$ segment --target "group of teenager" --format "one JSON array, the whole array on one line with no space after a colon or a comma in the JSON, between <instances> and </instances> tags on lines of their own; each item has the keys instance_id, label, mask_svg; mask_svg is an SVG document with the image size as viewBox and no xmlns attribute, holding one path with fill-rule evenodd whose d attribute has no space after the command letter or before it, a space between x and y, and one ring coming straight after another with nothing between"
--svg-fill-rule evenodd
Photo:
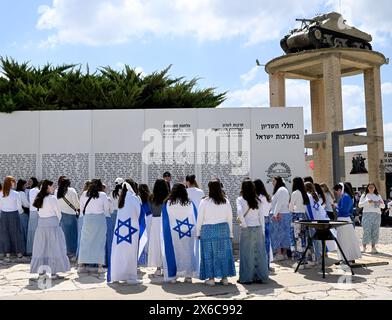
<instances>
[{"instance_id":1,"label":"group of teenager","mask_svg":"<svg viewBox=\"0 0 392 320\"><path fill-rule=\"evenodd\" d=\"M59 177L56 190L53 181L44 180L39 183L35 178L17 181L12 176L6 177L0 193L0 251L8 261L13 253L22 261L24 255L31 255L31 273L43 275L48 273L55 278L59 278L58 273L68 272L72 261L78 262L78 273L89 272L91 266L96 268L98 277L104 279L107 271L107 282L125 281L130 284L138 284L142 282L138 277L138 268L142 266L157 268L153 276L164 276L164 281L175 283L180 277L191 283L193 278L204 280L207 285L214 286L216 277L224 286L229 284L228 278L236 275L232 243L233 237L233 211L219 178L209 182L207 195L199 188L194 175L187 176L184 183L172 183L170 173L166 172L162 178L155 181L152 192L146 184L138 184L131 179L116 178L114 190L109 194L99 178L86 182L80 198L67 177ZM351 187L347 182L336 185L333 194L326 184L317 185L311 178L293 178L291 195L281 177L274 177L273 182L273 196L269 195L262 180L245 179L242 183L240 193L236 201L237 221L240 226L240 249L239 282L243 284L268 282L271 261L295 260L297 264L309 243L311 247L304 266L317 266L321 256L337 249L332 241L327 243L327 252L322 252L320 242L311 240L313 231L295 222L302 220L336 220L350 222L334 232L348 260L353 261L362 257L352 222L353 198ZM378 240L379 219L377 215L383 204L375 185L370 183L359 204L364 208L364 247L370 243L374 254Z\"/></svg>"}]
</instances>

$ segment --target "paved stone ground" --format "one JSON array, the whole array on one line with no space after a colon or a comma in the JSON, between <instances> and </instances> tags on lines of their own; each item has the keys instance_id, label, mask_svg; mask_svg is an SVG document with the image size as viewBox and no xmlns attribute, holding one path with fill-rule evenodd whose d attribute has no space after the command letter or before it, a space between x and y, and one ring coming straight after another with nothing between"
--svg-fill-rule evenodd
<instances>
[{"instance_id":1,"label":"paved stone ground","mask_svg":"<svg viewBox=\"0 0 392 320\"><path fill-rule=\"evenodd\" d=\"M0 262L0 299L60 299L64 300L73 299L103 299L107 300L114 299L165 299L196 299L271 300L296 300L375 299L392 300L392 229L383 228L379 247L380 255L364 254L363 259L357 262L359 266L355 270L356 275L351 277L352 274L333 264L336 260L336 254L331 254L327 261L327 276L324 280L318 268L301 270L295 274L291 262L287 262L279 264L272 264L276 271L270 275L270 283L245 286L236 283L237 278L230 278L231 285L225 287L218 284L214 287L207 287L200 281L194 280L193 284L178 283L174 284L162 284L162 278L154 278L152 274L154 270L150 268L142 268L140 275L143 279L143 285L133 286L125 284L107 284L105 280L100 280L92 274L86 274L78 277L75 268L62 280L53 281L50 289L41 290L38 286L37 276L29 274L29 264L17 264ZM356 228L359 238L362 232L361 228Z\"/></svg>"}]
</instances>

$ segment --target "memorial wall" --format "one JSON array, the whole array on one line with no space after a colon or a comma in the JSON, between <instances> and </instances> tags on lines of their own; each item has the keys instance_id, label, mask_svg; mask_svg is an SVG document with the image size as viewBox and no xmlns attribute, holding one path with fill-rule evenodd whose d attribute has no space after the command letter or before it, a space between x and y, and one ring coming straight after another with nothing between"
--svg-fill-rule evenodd
<instances>
[{"instance_id":1,"label":"memorial wall","mask_svg":"<svg viewBox=\"0 0 392 320\"><path fill-rule=\"evenodd\" d=\"M171 171L174 182L184 180L187 174L195 174L200 185L206 192L208 182L217 176L221 181L235 209L235 200L239 193L241 181L246 177L259 178L266 182L268 190L272 191L272 176L281 175L291 188L292 177L305 175L303 115L302 108L217 108L215 109L174 109L54 111L18 112L10 114L0 114L0 126L2 130L0 137L0 180L9 175L26 179L32 176L51 179L56 182L60 175L65 175L71 178L73 186L80 192L85 181L98 176L112 189L116 177L131 177L138 182L147 183L151 189L155 180L162 177L163 171Z\"/></svg>"}]
</instances>

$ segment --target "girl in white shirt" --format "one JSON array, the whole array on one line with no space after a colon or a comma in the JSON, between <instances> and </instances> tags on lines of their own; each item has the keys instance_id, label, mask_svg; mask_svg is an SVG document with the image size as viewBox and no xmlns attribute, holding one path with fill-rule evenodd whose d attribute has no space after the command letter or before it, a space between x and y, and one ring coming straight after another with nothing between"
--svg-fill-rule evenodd
<instances>
[{"instance_id":1,"label":"girl in white shirt","mask_svg":"<svg viewBox=\"0 0 392 320\"><path fill-rule=\"evenodd\" d=\"M203 199L200 204L198 212L197 227L197 236L200 237L201 256L200 263L200 280L206 280L206 285L215 286L215 278L221 278L222 285L228 285L228 277L236 276L232 247L233 230L232 217L232 208L229 201L225 196L219 181L215 179L208 184L209 192L208 198Z\"/></svg>"},{"instance_id":2,"label":"girl in white shirt","mask_svg":"<svg viewBox=\"0 0 392 320\"><path fill-rule=\"evenodd\" d=\"M288 191L281 177L274 177L272 182L274 187L271 209L271 242L273 251L276 255L274 259L277 261L285 260L288 259L287 254L287 250L291 248L291 230L292 216L289 209L289 204L290 196Z\"/></svg>"},{"instance_id":3,"label":"girl in white shirt","mask_svg":"<svg viewBox=\"0 0 392 320\"><path fill-rule=\"evenodd\" d=\"M23 212L20 214L21 232L24 254L26 251L26 244L28 231L29 215L29 210L30 206L26 192L27 181L20 179L17 183L16 191L19 192L21 199Z\"/></svg>"},{"instance_id":4,"label":"girl in white shirt","mask_svg":"<svg viewBox=\"0 0 392 320\"><path fill-rule=\"evenodd\" d=\"M20 215L23 211L21 198L19 193L14 190L16 187L16 182L15 178L11 176L7 176L4 181L2 192L0 192L0 209L1 213L0 226L0 237L1 245L6 256L5 261L9 263L11 254L17 254L18 258L22 259L24 250L21 232Z\"/></svg>"},{"instance_id":5,"label":"girl in white shirt","mask_svg":"<svg viewBox=\"0 0 392 320\"><path fill-rule=\"evenodd\" d=\"M103 280L104 274L103 264L105 263L105 256L106 234L107 228L105 215L109 210L109 202L106 194L102 192L103 186L100 179L93 179L87 193L82 194L80 201L80 207L84 215L80 241L80 248L78 258L79 267L78 272L86 272L85 264L98 264L98 277Z\"/></svg>"},{"instance_id":6,"label":"girl in white shirt","mask_svg":"<svg viewBox=\"0 0 392 320\"><path fill-rule=\"evenodd\" d=\"M190 200L195 204L196 208L198 208L202 199L206 196L205 195L204 191L200 189L197 183L195 175L188 175L187 177L186 175L186 180L187 192Z\"/></svg>"},{"instance_id":7,"label":"girl in white shirt","mask_svg":"<svg viewBox=\"0 0 392 320\"><path fill-rule=\"evenodd\" d=\"M255 185L249 178L243 181L241 188L241 197L237 198L237 213L241 222L240 251L240 274L238 282L242 284L263 283L268 280L268 262L263 229L264 223L264 216L260 200L256 193Z\"/></svg>"},{"instance_id":8,"label":"girl in white shirt","mask_svg":"<svg viewBox=\"0 0 392 320\"><path fill-rule=\"evenodd\" d=\"M56 196L59 202L60 207L62 216L60 224L63 230L65 236L67 247L67 254L71 259L75 259L77 247L77 237L78 235L77 218L79 207L79 202L77 193L75 189L71 187L71 181L67 177L63 176L58 179L58 188L55 193Z\"/></svg>"},{"instance_id":9,"label":"girl in white shirt","mask_svg":"<svg viewBox=\"0 0 392 320\"><path fill-rule=\"evenodd\" d=\"M380 196L374 183L371 183L367 186L365 194L362 195L359 202L359 208L363 208L362 220L363 232L363 251L366 252L367 245L370 244L372 245L372 249L371 253L378 253L376 246L379 240L379 233L381 222L381 209L385 209L385 204L381 196Z\"/></svg>"},{"instance_id":10,"label":"girl in white shirt","mask_svg":"<svg viewBox=\"0 0 392 320\"><path fill-rule=\"evenodd\" d=\"M254 182L256 190L256 194L257 194L261 202L261 207L263 212L264 220L264 229L265 243L266 251L268 259L268 266L270 269L270 263L272 260L273 256L271 248L270 227L270 215L269 217L271 206L271 198L266 189L264 184L261 179L256 179Z\"/></svg>"},{"instance_id":11,"label":"girl in white shirt","mask_svg":"<svg viewBox=\"0 0 392 320\"><path fill-rule=\"evenodd\" d=\"M54 186L52 181L44 180L42 184L41 190L35 198L34 205L38 210L39 219L37 228L35 234L32 257L30 268L30 273L37 273L41 276L48 272L55 279L63 278L56 274L60 272L66 272L70 270L70 264L66 250L66 243L63 231L60 226L61 214L60 206L56 196L53 195L54 191Z\"/></svg>"},{"instance_id":12,"label":"girl in white shirt","mask_svg":"<svg viewBox=\"0 0 392 320\"><path fill-rule=\"evenodd\" d=\"M306 227L300 225L296 223L296 221L307 220L306 214L306 207L309 203L309 199L306 192L304 183L302 178L298 177L293 179L292 188L292 192L289 205L289 209L292 214L292 222L291 229L292 245L291 249L293 256L293 260L299 261L306 249L308 242L308 238L309 236L306 231Z\"/></svg>"}]
</instances>

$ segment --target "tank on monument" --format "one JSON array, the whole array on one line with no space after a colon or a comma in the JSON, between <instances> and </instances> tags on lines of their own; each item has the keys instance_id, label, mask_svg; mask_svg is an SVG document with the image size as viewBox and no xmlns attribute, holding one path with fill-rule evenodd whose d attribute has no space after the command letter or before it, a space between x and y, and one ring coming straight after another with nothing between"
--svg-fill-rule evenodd
<instances>
[{"instance_id":1,"label":"tank on monument","mask_svg":"<svg viewBox=\"0 0 392 320\"><path fill-rule=\"evenodd\" d=\"M296 19L296 21L302 22L301 28L293 30L281 40L281 46L287 55L288 54L308 50L327 48L336 48L340 47L347 48L357 48L367 50L372 50L372 47L370 43L372 40L372 36L353 27L347 25L341 14L334 12L317 16L312 19Z\"/></svg>"}]
</instances>

